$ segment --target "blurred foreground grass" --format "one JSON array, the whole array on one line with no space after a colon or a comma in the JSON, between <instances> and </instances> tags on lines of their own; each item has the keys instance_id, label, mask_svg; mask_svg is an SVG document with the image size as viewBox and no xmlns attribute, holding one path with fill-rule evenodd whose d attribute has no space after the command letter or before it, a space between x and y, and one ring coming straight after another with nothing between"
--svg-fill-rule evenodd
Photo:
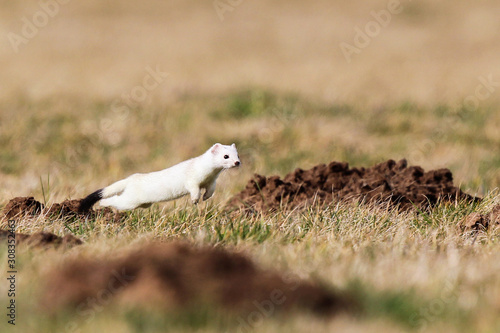
<instances>
[{"instance_id":1,"label":"blurred foreground grass","mask_svg":"<svg viewBox=\"0 0 500 333\"><path fill-rule=\"evenodd\" d=\"M500 266L498 228L475 235L461 232L457 225L464 216L472 211L489 212L493 205L500 203L498 192L492 193L480 204L459 203L439 205L428 214L400 213L378 207L355 204L333 204L324 208L313 207L301 212L279 212L266 216L228 216L218 205L165 207L154 205L151 209L128 212L123 223L110 223L100 218L90 221L75 219L24 218L16 220L18 232L50 231L60 235L71 231L86 243L66 251L18 248L17 259L18 276L16 301L18 306L17 328L25 332L93 332L97 331L138 332L186 331L193 332L238 332L242 331L277 332L329 331L333 330L375 332L423 331L428 332L493 332L500 328L498 313L500 309L500 281L497 276ZM324 285L346 291L360 303L362 312L356 315L342 314L332 319L316 317L306 312L293 313L289 318L284 313L269 317L263 314L259 321L249 321L244 317L222 312L213 307L197 307L171 312L148 306L120 301L119 297L98 298L90 310L71 310L49 314L39 304L52 301L42 297L47 274L68 259L85 258L113 258L132 249L154 241L182 240L197 244L210 244L246 253L262 267L291 273L299 277L317 281ZM0 284L0 300L3 305L7 301L5 284ZM2 246L0 257L6 258L6 249ZM3 220L0 224L5 229L7 221Z\"/></svg>"}]
</instances>

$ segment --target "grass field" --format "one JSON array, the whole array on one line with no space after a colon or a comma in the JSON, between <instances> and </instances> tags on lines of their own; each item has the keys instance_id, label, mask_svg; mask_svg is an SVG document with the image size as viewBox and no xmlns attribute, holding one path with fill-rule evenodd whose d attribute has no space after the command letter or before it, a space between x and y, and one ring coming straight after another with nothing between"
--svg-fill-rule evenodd
<instances>
[{"instance_id":1,"label":"grass field","mask_svg":"<svg viewBox=\"0 0 500 333\"><path fill-rule=\"evenodd\" d=\"M83 3L69 2L15 54L7 38L0 52L0 209L14 196L31 196L48 205L70 198L77 199L130 174L158 170L202 153L215 142L237 145L243 167L222 174L213 200L196 208L184 199L127 213L123 224L108 224L103 218L89 221L46 218L16 219L17 232L49 231L61 236L71 232L86 243L65 251L18 248L18 313L16 329L23 332L84 332L105 331L128 332L228 332L254 330L259 332L308 331L375 332L500 332L500 257L499 230L494 228L474 235L462 232L456 224L471 211L488 212L500 202L500 101L496 85L489 91L483 81L491 75L495 83L499 76L498 2L488 0L476 5L465 1L402 3L403 11L348 63L338 47L341 42L353 43L356 26L363 27L373 18L369 13L387 8L386 1L366 1L361 5L327 1L301 2L243 2L221 20L210 2L200 6L192 0L150 4L90 1ZM245 253L261 267L280 270L351 293L362 304L363 313L356 315L342 314L329 320L300 312L287 316L273 316L243 329L235 317L209 309L173 315L160 310L106 303L90 319L70 311L48 315L39 305L47 274L70 258L107 258L153 241L185 240L198 245L209 244ZM355 167L367 167L386 160L403 158L428 170L445 166L453 172L455 184L468 193L486 198L480 203L443 204L426 213L389 211L373 205L338 203L299 212L281 211L268 215L230 217L223 209L224 202L243 188L254 173L283 176L290 171L332 161L344 161ZM0 31L21 33L23 16L30 17L42 8L36 0L17 4L2 1ZM0 285L0 305L8 304L6 279ZM145 89L144 81L155 70L157 87ZM13 330L2 315L1 332ZM6 263L7 247L1 246L0 256ZM0 228L7 228L7 219L0 217Z\"/></svg>"},{"instance_id":2,"label":"grass field","mask_svg":"<svg viewBox=\"0 0 500 333\"><path fill-rule=\"evenodd\" d=\"M415 329L457 331L494 331L500 328L497 316L499 310L498 231L494 229L474 237L460 231L456 224L470 211L487 212L500 201L498 170L500 162L492 153L500 141L492 126L499 115L488 108L474 114L444 106L432 109L404 103L379 110L377 118L353 107L316 103L295 95L282 95L260 90L245 90L234 94L202 97L187 96L165 110L153 105L131 111L122 123L113 121L111 129L103 130L100 119L117 116L105 109L106 102L85 103L69 100L48 101L39 104L45 111L29 115L30 103L25 100L15 102L15 109L26 111L10 114L2 129L2 156L3 181L22 185L18 188L3 186L3 204L14 196L31 195L48 204L68 198L79 198L99 187L136 171L155 170L200 153L214 141L238 144L244 167L224 173L213 201L199 208L193 207L184 199L129 213L122 224L110 224L102 219L90 221L43 218L17 220L17 231L28 233L44 230L60 235L70 232L84 240L85 245L66 251L22 251L18 254L19 270L19 324L25 331L64 331L74 321L82 332L104 329L127 331L163 331L165 326L178 330L235 331L239 325L219 313L208 315L203 311L182 319L153 312L131 317L129 310L108 306L90 319L69 313L48 319L36 301L44 274L69 257L105 257L154 240L168 241L181 239L200 244L213 244L246 253L264 267L286 271L354 293L367 311L360 317L340 316L328 322L304 313L292 320L270 319L258 323L257 331L345 330L366 331L402 331ZM300 213L278 212L269 216L235 218L224 213L222 205L226 199L243 187L254 172L283 175L298 166L306 168L320 162L347 161L354 166L369 166L390 156L395 159L410 156L410 163L420 161L427 167L449 166L464 190L486 196L481 205L463 204L438 206L430 214L398 213L371 206L335 203L323 209L314 208ZM444 123L440 136L435 136L437 123ZM185 133L203 133L185 141ZM74 112L68 113L60 104L70 105ZM90 110L92 116L77 110ZM420 142L433 145L419 147ZM454 131L460 127L460 136Z\"/></svg>"}]
</instances>

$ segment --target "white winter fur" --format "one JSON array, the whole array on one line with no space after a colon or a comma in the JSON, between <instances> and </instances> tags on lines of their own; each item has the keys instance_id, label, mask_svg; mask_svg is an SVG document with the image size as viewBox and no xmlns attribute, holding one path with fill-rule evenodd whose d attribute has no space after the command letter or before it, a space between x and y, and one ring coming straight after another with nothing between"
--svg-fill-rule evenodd
<instances>
[{"instance_id":1,"label":"white winter fur","mask_svg":"<svg viewBox=\"0 0 500 333\"><path fill-rule=\"evenodd\" d=\"M202 189L204 190L203 201L208 199L214 194L217 178L222 170L241 165L235 145L222 145L217 143L200 156L185 161L166 169L146 174L142 173L134 174L125 179L118 181L103 189L100 205L113 207L119 210L128 210L140 207L146 208L155 202L168 201L190 194L192 202L196 204L200 201Z\"/></svg>"}]
</instances>

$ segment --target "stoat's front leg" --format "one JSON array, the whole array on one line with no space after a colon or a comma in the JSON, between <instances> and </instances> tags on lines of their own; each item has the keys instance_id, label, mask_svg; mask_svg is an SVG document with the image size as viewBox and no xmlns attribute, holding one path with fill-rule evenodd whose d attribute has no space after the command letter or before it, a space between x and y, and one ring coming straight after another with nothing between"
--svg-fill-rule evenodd
<instances>
[{"instance_id":1,"label":"stoat's front leg","mask_svg":"<svg viewBox=\"0 0 500 333\"><path fill-rule=\"evenodd\" d=\"M200 186L194 185L188 187L188 190L190 194L192 203L196 205L199 201L201 196L201 191L199 187Z\"/></svg>"}]
</instances>

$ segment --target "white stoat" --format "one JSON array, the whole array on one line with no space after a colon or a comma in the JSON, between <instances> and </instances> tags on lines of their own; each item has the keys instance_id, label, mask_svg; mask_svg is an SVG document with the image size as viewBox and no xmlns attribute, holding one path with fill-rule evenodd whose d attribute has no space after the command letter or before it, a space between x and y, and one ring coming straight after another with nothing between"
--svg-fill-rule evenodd
<instances>
[{"instance_id":1,"label":"white stoat","mask_svg":"<svg viewBox=\"0 0 500 333\"><path fill-rule=\"evenodd\" d=\"M94 192L82 200L79 209L83 212L87 212L99 199L101 206L110 206L120 210L130 210L139 207L146 208L155 202L167 201L176 199L189 194L193 203L197 204L200 200L202 188L204 191L203 200L209 199L215 191L217 179L222 170L237 167L241 164L235 144L227 145L216 143L202 155L185 161L163 170L149 173L137 173Z\"/></svg>"}]
</instances>

